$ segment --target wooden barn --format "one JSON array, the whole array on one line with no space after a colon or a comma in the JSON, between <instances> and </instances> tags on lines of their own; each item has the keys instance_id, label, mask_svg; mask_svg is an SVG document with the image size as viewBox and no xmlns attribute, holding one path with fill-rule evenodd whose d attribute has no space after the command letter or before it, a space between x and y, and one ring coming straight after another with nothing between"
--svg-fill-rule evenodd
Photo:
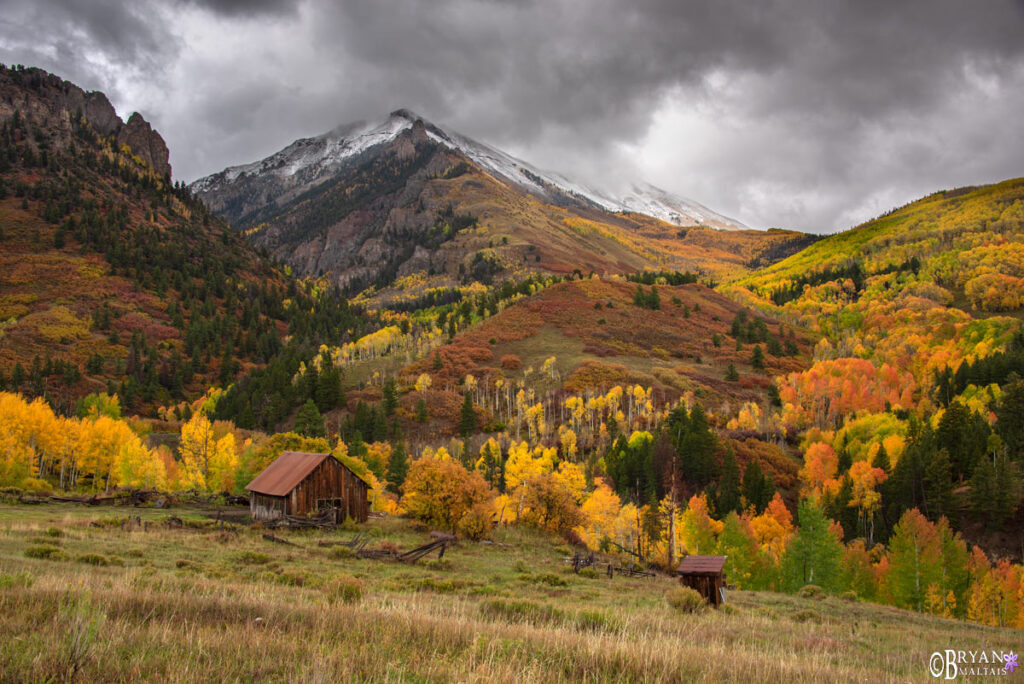
<instances>
[{"instance_id":1,"label":"wooden barn","mask_svg":"<svg viewBox=\"0 0 1024 684\"><path fill-rule=\"evenodd\" d=\"M683 558L677 570L677 574L682 584L695 590L703 596L708 603L716 608L725 602L725 596L726 578L723 569L728 556L708 556L690 555Z\"/></svg>"},{"instance_id":2,"label":"wooden barn","mask_svg":"<svg viewBox=\"0 0 1024 684\"><path fill-rule=\"evenodd\" d=\"M250 493L250 512L254 520L269 520L287 515L294 516L310 515L327 510L337 510L338 523L349 517L362 523L367 520L369 511L368 484L351 470L330 454L285 451L245 487Z\"/></svg>"}]
</instances>

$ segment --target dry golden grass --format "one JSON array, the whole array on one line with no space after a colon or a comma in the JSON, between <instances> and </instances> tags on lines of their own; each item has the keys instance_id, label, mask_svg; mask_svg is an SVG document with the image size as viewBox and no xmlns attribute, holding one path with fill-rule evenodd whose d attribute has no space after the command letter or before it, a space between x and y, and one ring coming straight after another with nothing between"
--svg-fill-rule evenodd
<instances>
[{"instance_id":1,"label":"dry golden grass","mask_svg":"<svg viewBox=\"0 0 1024 684\"><path fill-rule=\"evenodd\" d=\"M937 619L889 608L831 598L815 600L783 595L734 592L725 609L690 615L677 612L663 599L673 580L579 577L564 570L565 546L514 527L495 533L508 547L463 542L438 560L409 566L348 558L316 545L323 538L350 538L354 532L284 534L301 548L267 543L256 529L222 533L196 516L183 516L192 527L171 529L162 524L167 512L126 509L117 511L50 506L0 508L0 670L4 681L66 680L77 663L79 679L97 681L612 681L926 681L929 653L944 648L1020 649L1021 633ZM427 536L402 519L376 519L361 528L378 544L386 540L408 549ZM90 526L91 521L138 514L148 523L148 530ZM50 545L61 549L69 560L26 559L25 548ZM361 583L363 597L338 601L333 592L338 581ZM108 566L75 561L86 553L104 557Z\"/></svg>"}]
</instances>

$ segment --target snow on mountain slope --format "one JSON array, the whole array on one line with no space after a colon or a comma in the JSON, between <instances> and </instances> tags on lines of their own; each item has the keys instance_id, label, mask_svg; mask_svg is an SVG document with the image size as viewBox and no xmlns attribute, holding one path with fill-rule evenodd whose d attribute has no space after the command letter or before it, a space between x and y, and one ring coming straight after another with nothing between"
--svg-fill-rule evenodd
<instances>
[{"instance_id":1,"label":"snow on mountain slope","mask_svg":"<svg viewBox=\"0 0 1024 684\"><path fill-rule=\"evenodd\" d=\"M243 176L253 176L271 173L281 177L293 176L302 171L320 171L327 167L338 165L378 145L389 142L403 131L411 127L413 122L400 117L392 116L380 126L359 122L343 125L321 136L297 140L280 151L260 161L228 168L223 171L197 180L191 187L194 193L206 192L223 183L231 183Z\"/></svg>"},{"instance_id":2,"label":"snow on mountain slope","mask_svg":"<svg viewBox=\"0 0 1024 684\"><path fill-rule=\"evenodd\" d=\"M425 133L431 140L460 152L489 173L530 193L557 204L578 204L614 213L625 212L644 214L679 226L704 225L726 229L747 229L742 223L717 213L698 203L674 195L649 184L634 185L631 192L621 196L587 187L557 173L543 171L490 146L424 120ZM423 118L406 109L395 110L382 124L355 123L341 126L321 136L298 140L282 150L260 161L233 167L198 180L191 186L194 192L203 194L233 183L241 177L273 174L283 179L301 178L303 182L326 176L329 171L353 163L364 153L379 145L388 143Z\"/></svg>"}]
</instances>

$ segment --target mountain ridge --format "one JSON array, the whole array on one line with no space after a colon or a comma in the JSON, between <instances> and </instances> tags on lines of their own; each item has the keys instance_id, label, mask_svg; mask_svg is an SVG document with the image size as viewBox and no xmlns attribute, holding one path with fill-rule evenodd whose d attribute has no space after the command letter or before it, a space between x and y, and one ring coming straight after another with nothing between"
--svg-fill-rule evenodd
<instances>
[{"instance_id":1,"label":"mountain ridge","mask_svg":"<svg viewBox=\"0 0 1024 684\"><path fill-rule=\"evenodd\" d=\"M634 183L628 193L622 196L595 189L572 180L562 174L544 170L453 130L433 123L406 107L391 112L383 123L359 121L342 124L321 135L297 139L281 150L261 160L234 166L196 180L189 186L199 195L217 190L219 184L233 181L245 174L276 171L281 175L292 175L314 165L324 166L354 157L376 145L386 144L402 132L413 128L421 121L426 137L464 154L491 174L553 204L576 203L614 213L639 213L679 226L705 225L724 230L742 230L750 227L690 199L682 198L646 182ZM295 155L319 146L320 150L297 159Z\"/></svg>"},{"instance_id":2,"label":"mountain ridge","mask_svg":"<svg viewBox=\"0 0 1024 684\"><path fill-rule=\"evenodd\" d=\"M211 210L304 277L326 277L347 291L385 290L399 281L423 291L502 279L519 281L539 273L557 274L581 273L620 274L650 269L699 272L717 282L745 275L751 266L787 256L816 238L788 231L720 230L704 225L679 226L634 210L668 214L684 212L667 193L634 194L610 212L611 199L552 175L545 176L500 151L431 124L407 110L397 110L382 123L349 123L321 136L300 139L276 153L251 164L231 167L194 183L191 188Z\"/></svg>"}]
</instances>

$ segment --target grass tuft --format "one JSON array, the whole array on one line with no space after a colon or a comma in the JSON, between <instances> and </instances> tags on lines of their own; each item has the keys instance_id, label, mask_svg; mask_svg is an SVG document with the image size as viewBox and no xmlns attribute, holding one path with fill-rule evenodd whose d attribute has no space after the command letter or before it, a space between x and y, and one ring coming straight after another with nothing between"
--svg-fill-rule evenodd
<instances>
[{"instance_id":1,"label":"grass tuft","mask_svg":"<svg viewBox=\"0 0 1024 684\"><path fill-rule=\"evenodd\" d=\"M803 598L816 599L823 599L826 595L823 589L817 585L805 585L798 591L798 595Z\"/></svg>"},{"instance_id":2,"label":"grass tuft","mask_svg":"<svg viewBox=\"0 0 1024 684\"><path fill-rule=\"evenodd\" d=\"M28 558L61 561L69 559L69 555L57 547L51 546L30 546L25 550L24 555Z\"/></svg>"},{"instance_id":3,"label":"grass tuft","mask_svg":"<svg viewBox=\"0 0 1024 684\"><path fill-rule=\"evenodd\" d=\"M665 600L671 607L680 612L693 614L702 612L707 609L707 603L701 594L689 587L676 586L665 593Z\"/></svg>"},{"instance_id":4,"label":"grass tuft","mask_svg":"<svg viewBox=\"0 0 1024 684\"><path fill-rule=\"evenodd\" d=\"M364 585L362 581L350 575L340 575L326 583L323 587L323 591L331 603L338 602L349 604L357 603L362 600L364 591Z\"/></svg>"},{"instance_id":5,"label":"grass tuft","mask_svg":"<svg viewBox=\"0 0 1024 684\"><path fill-rule=\"evenodd\" d=\"M812 609L803 609L790 614L790 619L798 623L813 622L817 624L821 624L823 620L822 616L816 611Z\"/></svg>"}]
</instances>

